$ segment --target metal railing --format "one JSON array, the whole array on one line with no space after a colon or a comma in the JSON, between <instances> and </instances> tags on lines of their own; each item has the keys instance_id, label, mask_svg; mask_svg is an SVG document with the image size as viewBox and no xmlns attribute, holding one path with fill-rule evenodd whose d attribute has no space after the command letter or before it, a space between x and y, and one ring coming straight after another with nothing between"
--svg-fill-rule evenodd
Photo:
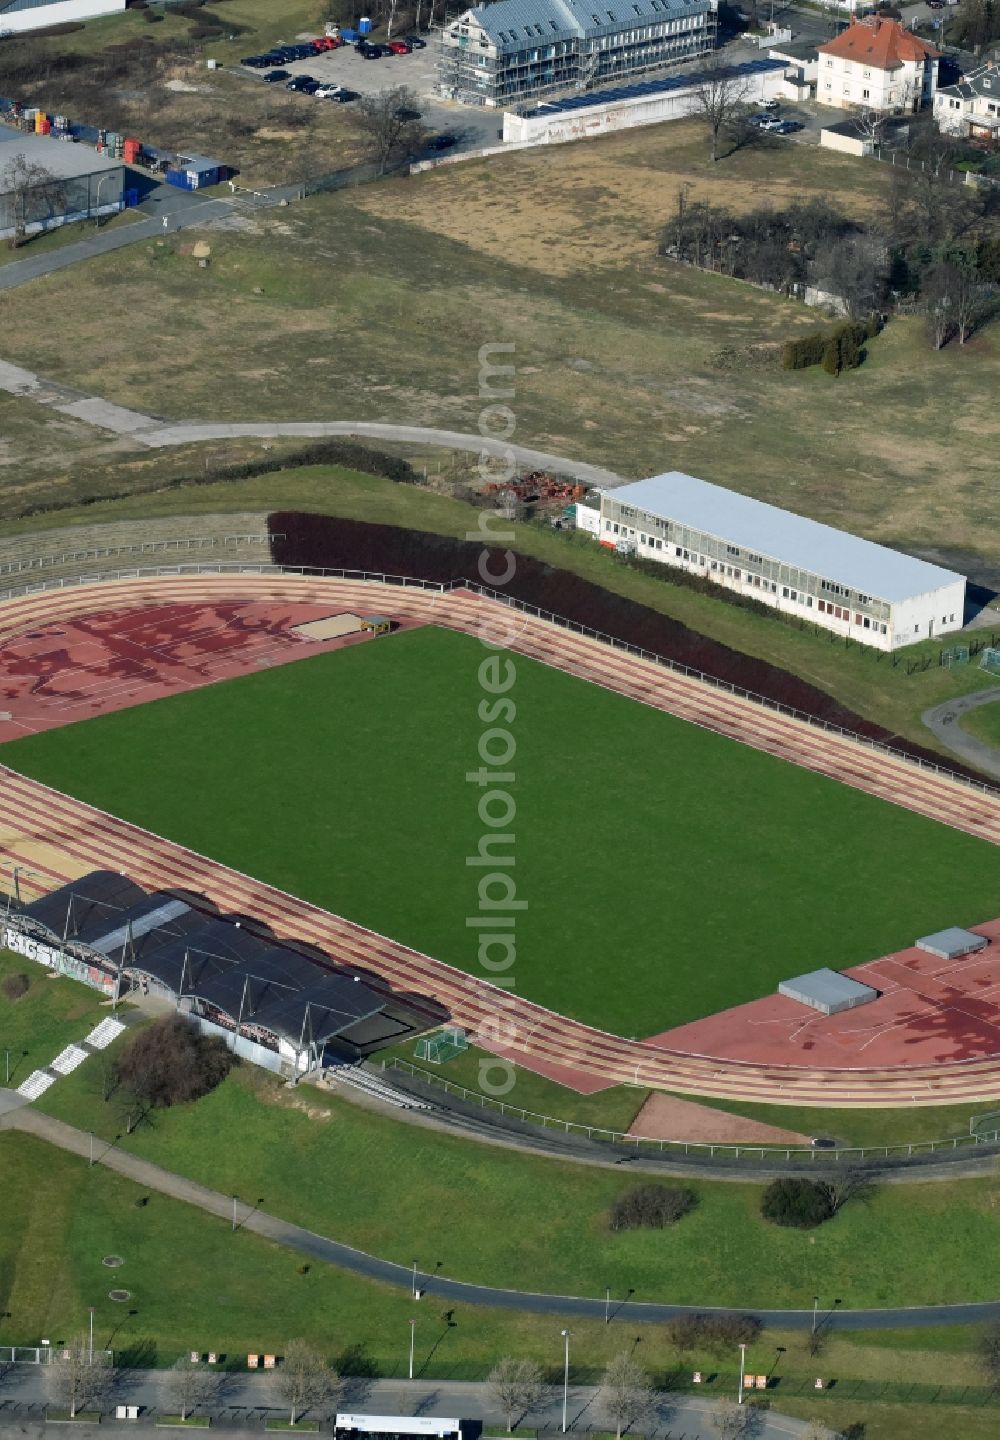
<instances>
[{"instance_id":1,"label":"metal railing","mask_svg":"<svg viewBox=\"0 0 1000 1440\"><path fill-rule=\"evenodd\" d=\"M629 1147L639 1152L650 1150L658 1152L723 1158L773 1160L856 1161L897 1156L904 1158L967 1147L973 1149L1000 1141L1000 1129L977 1135L968 1134L939 1140L918 1141L893 1145L841 1146L822 1148L785 1146L778 1147L730 1142L701 1142L651 1138L545 1115L484 1094L428 1072L397 1057L381 1061L382 1070L397 1070L414 1078L429 1088L442 1090L484 1110L489 1109L503 1118L514 1119L542 1130L553 1130L603 1144Z\"/></svg>"},{"instance_id":2,"label":"metal railing","mask_svg":"<svg viewBox=\"0 0 1000 1440\"><path fill-rule=\"evenodd\" d=\"M463 578L443 582L342 567L293 566L276 563L252 565L219 562L163 567L144 567L63 577L34 585L14 586L0 592L0 600L51 590L124 579L139 579L188 575L241 573L298 575L307 578L340 578L444 593L465 590L627 654L689 678L767 710L792 718L824 733L836 735L908 765L944 777L971 790L992 796L1000 796L1000 786L971 778L943 765L920 757L740 686L524 601Z\"/></svg>"},{"instance_id":3,"label":"metal railing","mask_svg":"<svg viewBox=\"0 0 1000 1440\"><path fill-rule=\"evenodd\" d=\"M129 554L150 554L176 550L210 549L219 546L269 546L272 538L269 534L181 537L152 541L95 547L26 559L0 562L0 577L57 568L66 565Z\"/></svg>"}]
</instances>

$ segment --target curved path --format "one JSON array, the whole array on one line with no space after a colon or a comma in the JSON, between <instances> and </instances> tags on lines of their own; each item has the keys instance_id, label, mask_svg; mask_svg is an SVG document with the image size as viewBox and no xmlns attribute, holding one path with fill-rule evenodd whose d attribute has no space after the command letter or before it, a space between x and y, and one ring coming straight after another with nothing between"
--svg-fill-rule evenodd
<instances>
[{"instance_id":1,"label":"curved path","mask_svg":"<svg viewBox=\"0 0 1000 1440\"><path fill-rule=\"evenodd\" d=\"M122 868L149 888L185 887L208 895L225 910L254 915L281 936L313 942L340 964L362 972L384 989L434 996L448 1007L456 1022L476 1035L502 1011L517 1031L512 1055L581 1070L610 1084L628 1083L700 1095L825 1106L931 1104L988 1098L1000 1092L1000 1055L957 1063L845 1070L729 1062L623 1039L564 1017L192 852L14 773L1 770L0 826L9 854L58 881L98 868ZM89 613L201 600L320 601L342 610L376 610L481 636L492 635L509 649L988 840L1000 844L1000 797L797 719L472 593L261 572L138 577L23 595L0 605L0 644L33 628Z\"/></svg>"},{"instance_id":2,"label":"curved path","mask_svg":"<svg viewBox=\"0 0 1000 1440\"><path fill-rule=\"evenodd\" d=\"M250 1206L240 1206L238 1226L305 1255L373 1280L412 1290L413 1270L328 1238ZM520 1291L475 1284L417 1271L419 1290L438 1299L505 1310L605 1319L607 1299ZM983 1323L1000 1319L1000 1300L951 1304L875 1309L838 1309L823 1318L826 1326L846 1330L912 1328ZM95 1161L147 1189L158 1191L231 1222L233 1197L211 1189L107 1143L95 1154ZM669 1303L628 1301L612 1307L615 1321L657 1323L685 1314L752 1314L769 1328L806 1329L814 1325L813 1309L783 1310L674 1305ZM25 1132L85 1158L90 1158L91 1135L30 1107L11 1111L0 1120L0 1128Z\"/></svg>"},{"instance_id":3,"label":"curved path","mask_svg":"<svg viewBox=\"0 0 1000 1440\"><path fill-rule=\"evenodd\" d=\"M923 713L922 721L943 744L967 763L982 772L1000 777L1000 750L975 737L961 727L961 718L967 713L989 703L1000 703L1000 688L989 688L951 699Z\"/></svg>"}]
</instances>

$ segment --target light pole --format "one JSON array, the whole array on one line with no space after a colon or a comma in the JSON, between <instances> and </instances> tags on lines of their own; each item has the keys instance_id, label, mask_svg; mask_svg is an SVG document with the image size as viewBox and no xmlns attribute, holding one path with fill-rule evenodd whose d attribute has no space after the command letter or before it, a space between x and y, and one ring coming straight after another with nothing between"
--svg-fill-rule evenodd
<instances>
[{"instance_id":1,"label":"light pole","mask_svg":"<svg viewBox=\"0 0 1000 1440\"><path fill-rule=\"evenodd\" d=\"M94 1160L94 1132L90 1130L89 1135L90 1149L89 1166L93 1168Z\"/></svg>"},{"instance_id":2,"label":"light pole","mask_svg":"<svg viewBox=\"0 0 1000 1440\"><path fill-rule=\"evenodd\" d=\"M96 1307L90 1305L89 1310L89 1364L93 1366L94 1344L94 1315Z\"/></svg>"},{"instance_id":3,"label":"light pole","mask_svg":"<svg viewBox=\"0 0 1000 1440\"><path fill-rule=\"evenodd\" d=\"M5 1086L9 1087L10 1073L9 1059L10 1053L9 1049L5 1047Z\"/></svg>"},{"instance_id":4,"label":"light pole","mask_svg":"<svg viewBox=\"0 0 1000 1440\"><path fill-rule=\"evenodd\" d=\"M96 191L95 224L99 228L101 223L100 206L100 194L102 185L109 179L121 178L114 172L109 172L98 180Z\"/></svg>"},{"instance_id":5,"label":"light pole","mask_svg":"<svg viewBox=\"0 0 1000 1440\"><path fill-rule=\"evenodd\" d=\"M238 1197L234 1193L233 1197L232 1231L235 1232L237 1225L237 1203Z\"/></svg>"},{"instance_id":6,"label":"light pole","mask_svg":"<svg viewBox=\"0 0 1000 1440\"><path fill-rule=\"evenodd\" d=\"M745 1352L747 1347L746 1343L739 1343L740 1355L740 1370L738 1399L738 1403L741 1407L744 1402L745 1357Z\"/></svg>"},{"instance_id":7,"label":"light pole","mask_svg":"<svg viewBox=\"0 0 1000 1440\"><path fill-rule=\"evenodd\" d=\"M814 1296L811 1333L815 1335L817 1328L817 1315L819 1300L819 1296Z\"/></svg>"},{"instance_id":8,"label":"light pole","mask_svg":"<svg viewBox=\"0 0 1000 1440\"><path fill-rule=\"evenodd\" d=\"M610 1319L610 1298L611 1294L610 1287L607 1287L606 1292L605 1323L609 1325Z\"/></svg>"},{"instance_id":9,"label":"light pole","mask_svg":"<svg viewBox=\"0 0 1000 1440\"><path fill-rule=\"evenodd\" d=\"M412 1276L411 1289L412 1297L414 1300L418 1299L417 1282L417 1261L415 1258L412 1263Z\"/></svg>"},{"instance_id":10,"label":"light pole","mask_svg":"<svg viewBox=\"0 0 1000 1440\"><path fill-rule=\"evenodd\" d=\"M410 1326L410 1337L409 1360L408 1378L412 1381L413 1377L414 1359L415 1328L416 1320L412 1317L409 1322Z\"/></svg>"},{"instance_id":11,"label":"light pole","mask_svg":"<svg viewBox=\"0 0 1000 1440\"><path fill-rule=\"evenodd\" d=\"M564 1375L562 1417L562 1433L566 1434L567 1428L569 1358L569 1345L570 1333L569 1329L562 1329L561 1334L564 1339Z\"/></svg>"}]
</instances>

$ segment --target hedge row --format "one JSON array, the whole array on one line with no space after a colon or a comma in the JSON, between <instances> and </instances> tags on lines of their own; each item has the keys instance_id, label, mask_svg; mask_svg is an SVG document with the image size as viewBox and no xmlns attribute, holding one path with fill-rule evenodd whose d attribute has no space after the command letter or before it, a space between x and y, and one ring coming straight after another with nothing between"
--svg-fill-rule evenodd
<instances>
[{"instance_id":1,"label":"hedge row","mask_svg":"<svg viewBox=\"0 0 1000 1440\"><path fill-rule=\"evenodd\" d=\"M872 316L868 322L845 322L828 332L818 331L785 342L782 355L783 369L796 370L822 365L827 374L838 375L842 370L857 368L865 358L865 341L879 334L880 322L877 316Z\"/></svg>"}]
</instances>

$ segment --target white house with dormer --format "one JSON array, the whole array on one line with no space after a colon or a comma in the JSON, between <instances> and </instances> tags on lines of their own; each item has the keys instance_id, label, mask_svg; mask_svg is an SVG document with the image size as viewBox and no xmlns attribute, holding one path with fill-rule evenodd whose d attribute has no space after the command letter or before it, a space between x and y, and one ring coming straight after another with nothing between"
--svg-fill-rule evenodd
<instances>
[{"instance_id":1,"label":"white house with dormer","mask_svg":"<svg viewBox=\"0 0 1000 1440\"><path fill-rule=\"evenodd\" d=\"M1000 140L1000 63L994 62L966 74L958 83L938 90L934 97L934 117L940 131L966 139Z\"/></svg>"},{"instance_id":2,"label":"white house with dormer","mask_svg":"<svg viewBox=\"0 0 1000 1440\"><path fill-rule=\"evenodd\" d=\"M889 113L912 113L932 103L937 86L939 52L897 21L876 16L868 16L853 23L834 39L817 47L818 61L816 98L819 103L842 109L867 109Z\"/></svg>"}]
</instances>

